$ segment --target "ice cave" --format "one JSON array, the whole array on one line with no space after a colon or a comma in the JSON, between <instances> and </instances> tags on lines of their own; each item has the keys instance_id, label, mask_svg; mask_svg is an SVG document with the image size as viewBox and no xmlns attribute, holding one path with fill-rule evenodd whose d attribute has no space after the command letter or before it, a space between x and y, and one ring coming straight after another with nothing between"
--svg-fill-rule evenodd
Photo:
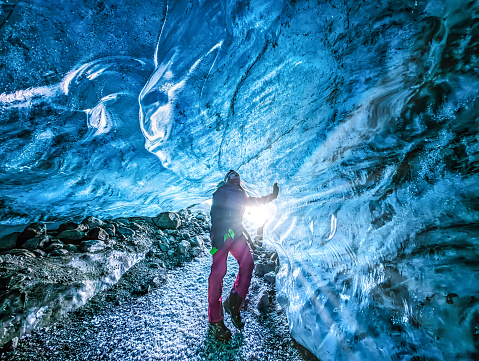
<instances>
[{"instance_id":1,"label":"ice cave","mask_svg":"<svg viewBox=\"0 0 479 361\"><path fill-rule=\"evenodd\" d=\"M0 304L2 360L431 360L479 360L479 2L475 0L66 0L2 0L0 6ZM244 311L247 322L243 333L236 332L230 344L216 344L207 333L206 289L210 260L207 233L212 194L230 168L238 171L250 196L268 195L274 182L281 188L276 201L246 212L245 225L252 237L277 259L270 287L270 311L261 313L253 303ZM119 284L125 275L137 281L150 277L152 281L130 302L110 302L80 322L68 321L68 315L94 303L125 291ZM146 228L161 221L161 213L181 218L193 231L158 230L150 241ZM62 229L83 238L78 245L58 237ZM228 279L234 279L236 261L228 259ZM188 256L178 265L171 263L177 251ZM73 272L61 277L44 267ZM144 266L151 257L162 258L156 265ZM258 293L266 288L259 283L251 286ZM115 238L115 246L105 245L108 238ZM24 235L34 231L36 243ZM142 233L141 242L130 238ZM158 251L148 248L157 241ZM137 276L127 269L136 266Z\"/></svg>"}]
</instances>

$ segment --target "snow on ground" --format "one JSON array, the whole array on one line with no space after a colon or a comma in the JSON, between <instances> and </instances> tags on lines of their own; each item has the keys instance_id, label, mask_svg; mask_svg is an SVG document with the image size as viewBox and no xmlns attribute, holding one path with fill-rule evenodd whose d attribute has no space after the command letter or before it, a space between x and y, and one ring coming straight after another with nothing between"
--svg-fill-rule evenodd
<instances>
[{"instance_id":1,"label":"snow on ground","mask_svg":"<svg viewBox=\"0 0 479 361\"><path fill-rule=\"evenodd\" d=\"M226 325L233 330L233 338L226 344L215 340L209 331L207 312L207 284L211 260L209 254L202 254L186 265L169 271L166 276L166 282L158 288L143 296L133 297L121 301L94 303L93 312L76 312L71 318L59 323L55 326L35 332L21 340L15 352L3 355L1 360L180 360L316 360L310 354L295 343L289 333L286 317L275 303L266 314L260 313L255 306L261 280L254 276L250 290L250 302L243 314L245 325L243 332L235 331L227 315ZM225 277L223 297L226 297L234 281L238 266L233 257L228 257L228 271Z\"/></svg>"}]
</instances>

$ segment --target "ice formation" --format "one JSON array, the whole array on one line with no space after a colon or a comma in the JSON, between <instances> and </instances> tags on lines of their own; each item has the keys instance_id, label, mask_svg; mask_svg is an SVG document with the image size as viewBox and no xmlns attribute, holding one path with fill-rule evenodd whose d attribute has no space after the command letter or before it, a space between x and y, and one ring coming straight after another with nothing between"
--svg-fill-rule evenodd
<instances>
[{"instance_id":1,"label":"ice formation","mask_svg":"<svg viewBox=\"0 0 479 361\"><path fill-rule=\"evenodd\" d=\"M242 0L232 1L84 1L81 5L65 0L59 6L36 0L1 5L0 22L1 73L0 218L2 225L22 224L34 220L54 221L93 213L100 216L148 215L207 201L224 171L237 168L252 193L266 194L276 180L281 188L274 215L265 222L264 234L283 256L277 291L286 307L292 335L322 360L473 359L479 350L478 195L478 85L478 1L380 0L371 2Z\"/></svg>"}]
</instances>

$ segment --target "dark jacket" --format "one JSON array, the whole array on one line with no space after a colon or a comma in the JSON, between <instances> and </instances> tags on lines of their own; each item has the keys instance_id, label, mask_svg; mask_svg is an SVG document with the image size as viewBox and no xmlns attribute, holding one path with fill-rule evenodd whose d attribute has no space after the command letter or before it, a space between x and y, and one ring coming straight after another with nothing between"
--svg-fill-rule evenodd
<instances>
[{"instance_id":1,"label":"dark jacket","mask_svg":"<svg viewBox=\"0 0 479 361\"><path fill-rule=\"evenodd\" d=\"M224 245L225 236L231 229L234 233L235 239L242 235L244 228L242 223L245 210L247 206L262 205L274 199L269 195L258 198L248 196L245 191L241 186L234 184L225 184L217 189L213 194L213 200L210 213L212 226L211 230L212 240L212 246L219 249Z\"/></svg>"}]
</instances>

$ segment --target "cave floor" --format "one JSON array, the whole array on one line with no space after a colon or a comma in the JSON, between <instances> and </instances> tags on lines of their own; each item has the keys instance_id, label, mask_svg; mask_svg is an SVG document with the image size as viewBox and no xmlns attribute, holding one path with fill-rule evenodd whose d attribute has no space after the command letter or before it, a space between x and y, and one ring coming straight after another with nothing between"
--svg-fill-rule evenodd
<instances>
[{"instance_id":1,"label":"cave floor","mask_svg":"<svg viewBox=\"0 0 479 361\"><path fill-rule=\"evenodd\" d=\"M242 332L235 330L227 315L224 322L233 332L232 339L226 344L215 340L209 330L207 311L207 284L211 259L209 254L203 253L190 262L170 270L156 270L162 280L160 286L143 295L121 292L126 287L135 287L133 280L138 280L149 268L144 262L135 268L114 287L96 296L86 305L54 325L34 332L21 338L16 349L0 356L0 360L270 360L318 360L295 342L289 332L286 316L274 299L266 312L260 312L256 307L257 298L264 281L254 276L245 308L242 312L245 326ZM233 284L237 270L236 260L230 255L228 259L228 271L224 281L223 299ZM274 287L269 291L274 292Z\"/></svg>"}]
</instances>

